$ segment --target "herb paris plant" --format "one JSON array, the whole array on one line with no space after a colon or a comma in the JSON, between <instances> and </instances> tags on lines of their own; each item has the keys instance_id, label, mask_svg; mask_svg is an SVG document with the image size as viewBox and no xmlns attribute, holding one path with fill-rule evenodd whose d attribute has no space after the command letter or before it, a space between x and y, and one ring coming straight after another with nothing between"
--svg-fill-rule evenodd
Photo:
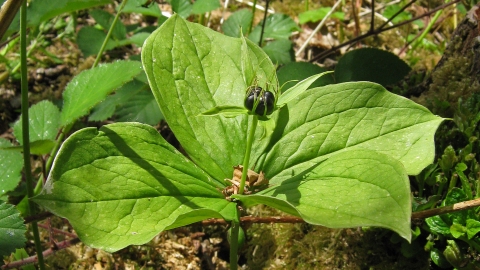
<instances>
[{"instance_id":1,"label":"herb paris plant","mask_svg":"<svg viewBox=\"0 0 480 270\"><path fill-rule=\"evenodd\" d=\"M132 244L144 244L161 231L209 218L223 218L229 221L238 221L237 201L249 206L262 203L301 217L310 223L333 227L378 226L391 229L407 240L411 238L410 223L411 207L408 174L417 174L434 159L433 134L443 119L432 115L427 109L406 99L389 93L380 85L367 82L344 83L301 91L297 88L290 89L277 98L277 107L266 124L256 127L249 163L256 172L263 171L270 184L268 188L251 195L232 195L233 201L227 200L221 192L228 184L223 180L232 178L233 167L242 163L247 145L247 137L255 117L240 110L226 118L219 109L216 116L201 115L213 108L243 108L249 81L253 76L260 87L276 86L275 68L261 49L248 40L227 37L202 26L188 22L177 16L172 16L146 40L142 53L142 60L152 90L164 116L188 155L188 160L165 141L153 127L136 123L121 123L104 126L98 131L94 128L81 129L66 140L57 157L44 189L34 200L59 216L69 219L82 241L91 246L113 251Z\"/></svg>"}]
</instances>

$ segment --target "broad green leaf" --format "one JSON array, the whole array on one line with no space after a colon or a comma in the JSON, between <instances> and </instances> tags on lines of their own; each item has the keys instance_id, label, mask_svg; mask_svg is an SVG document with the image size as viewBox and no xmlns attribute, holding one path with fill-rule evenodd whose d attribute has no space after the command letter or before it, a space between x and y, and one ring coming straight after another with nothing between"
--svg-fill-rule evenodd
<instances>
[{"instance_id":1,"label":"broad green leaf","mask_svg":"<svg viewBox=\"0 0 480 270\"><path fill-rule=\"evenodd\" d=\"M150 90L142 90L137 93L124 103L116 110L117 120L121 122L138 122L148 124L153 126L159 123L164 118L153 95Z\"/></svg>"},{"instance_id":2,"label":"broad green leaf","mask_svg":"<svg viewBox=\"0 0 480 270\"><path fill-rule=\"evenodd\" d=\"M283 66L278 69L277 73L279 84L282 88L282 92L292 87L300 81L314 75L322 73L328 71L327 69L311 63L307 62L293 62L287 64ZM321 77L314 82L308 89L327 85L335 83L333 73Z\"/></svg>"},{"instance_id":3,"label":"broad green leaf","mask_svg":"<svg viewBox=\"0 0 480 270\"><path fill-rule=\"evenodd\" d=\"M4 202L0 201L0 258L9 255L17 249L25 246L26 239L25 235L26 231L26 227L23 219L13 205L8 204ZM2 258L2 262L0 265L4 262Z\"/></svg>"},{"instance_id":4,"label":"broad green leaf","mask_svg":"<svg viewBox=\"0 0 480 270\"><path fill-rule=\"evenodd\" d=\"M274 64L279 65L283 65L295 61L295 57L293 49L293 44L290 40L286 40L282 39L280 40L276 40L267 44L262 48L265 52L270 58Z\"/></svg>"},{"instance_id":5,"label":"broad green leaf","mask_svg":"<svg viewBox=\"0 0 480 270\"><path fill-rule=\"evenodd\" d=\"M389 52L373 48L361 48L349 52L342 56L335 68L335 76L336 82L367 81L375 82L385 86L396 83L405 77L410 72L411 68L402 60L397 56Z\"/></svg>"},{"instance_id":6,"label":"broad green leaf","mask_svg":"<svg viewBox=\"0 0 480 270\"><path fill-rule=\"evenodd\" d=\"M430 253L430 257L433 262L437 265L442 268L451 268L451 266L449 262L447 261L445 257L441 251L435 248L433 248Z\"/></svg>"},{"instance_id":7,"label":"broad green leaf","mask_svg":"<svg viewBox=\"0 0 480 270\"><path fill-rule=\"evenodd\" d=\"M311 167L334 153L351 149L370 149L389 155L399 160L405 167L408 174L415 175L421 172L424 167L433 162L434 154L434 146L433 139L435 131L443 119L433 115L424 107L404 98L390 93L378 84L367 82L358 82L329 85L319 88L308 90L291 101L280 110L276 129L268 147L265 163L261 168L272 183L278 183Z\"/></svg>"},{"instance_id":8,"label":"broad green leaf","mask_svg":"<svg viewBox=\"0 0 480 270\"><path fill-rule=\"evenodd\" d=\"M33 142L41 140L49 140L53 141L56 137L60 126L60 111L54 104L49 101L44 100L32 106L29 110L28 117L29 115L29 132L30 142ZM21 117L14 125L13 132L18 142L23 145L22 122Z\"/></svg>"},{"instance_id":9,"label":"broad green leaf","mask_svg":"<svg viewBox=\"0 0 480 270\"><path fill-rule=\"evenodd\" d=\"M309 22L313 22L313 23L317 22L321 20L330 12L331 8L332 7L324 7L314 10L305 11L305 12L299 14L298 18L300 24L304 24ZM334 12L331 14L331 18L335 18L341 20L343 20L345 16L343 12Z\"/></svg>"},{"instance_id":10,"label":"broad green leaf","mask_svg":"<svg viewBox=\"0 0 480 270\"><path fill-rule=\"evenodd\" d=\"M93 10L89 12L89 13L101 27L108 31L113 21L115 16L112 14L106 11L96 9L98 10ZM116 23L112 32L112 36L113 38L118 40L122 40L126 39L126 30L125 25L120 21L122 20L118 20Z\"/></svg>"},{"instance_id":11,"label":"broad green leaf","mask_svg":"<svg viewBox=\"0 0 480 270\"><path fill-rule=\"evenodd\" d=\"M188 18L186 17L190 16L192 9L192 5L190 1L191 0L171 0L170 5L171 3L172 9L173 11L183 18Z\"/></svg>"},{"instance_id":12,"label":"broad green leaf","mask_svg":"<svg viewBox=\"0 0 480 270\"><path fill-rule=\"evenodd\" d=\"M161 17L162 13L156 3L152 3L149 5L145 7L144 4L148 1L146 0L128 0L128 1L122 11L124 13L139 13L143 15L151 16L156 17ZM118 12L118 8L117 6L117 10Z\"/></svg>"},{"instance_id":13,"label":"broad green leaf","mask_svg":"<svg viewBox=\"0 0 480 270\"><path fill-rule=\"evenodd\" d=\"M98 54L103 42L106 37L106 33L99 29L89 26L85 26L80 29L77 35L77 43L82 53L86 57ZM106 50L114 49L118 44L114 40L110 39L107 43Z\"/></svg>"},{"instance_id":14,"label":"broad green leaf","mask_svg":"<svg viewBox=\"0 0 480 270\"><path fill-rule=\"evenodd\" d=\"M36 155L44 155L50 153L50 152L53 148L55 144L55 140L36 140L38 141L31 142L30 145L30 153ZM6 151L10 151L23 152L23 146L19 145L21 146L15 146L4 148L0 147L0 149Z\"/></svg>"},{"instance_id":15,"label":"broad green leaf","mask_svg":"<svg viewBox=\"0 0 480 270\"><path fill-rule=\"evenodd\" d=\"M194 2L192 6L192 14L203 14L212 11L221 7L219 0L198 0Z\"/></svg>"},{"instance_id":16,"label":"broad green leaf","mask_svg":"<svg viewBox=\"0 0 480 270\"><path fill-rule=\"evenodd\" d=\"M136 61L118 61L113 63L103 64L89 70L84 71L72 79L72 80L67 86L63 94L64 104L61 114L61 121L62 125L66 125L87 114L91 108L100 102L110 93L123 84L131 80L142 71L141 64Z\"/></svg>"},{"instance_id":17,"label":"broad green leaf","mask_svg":"<svg viewBox=\"0 0 480 270\"><path fill-rule=\"evenodd\" d=\"M402 164L390 156L369 150L352 150L333 155L329 158L304 174L297 175L281 183L272 183L272 187L253 195L244 196L236 195L231 196L238 199L248 207L260 203L278 208L277 204L279 199L289 203L291 208L295 209L306 222L334 228L362 226L377 226L387 228L397 232L401 236L409 241L411 237L410 221L411 217L410 189L408 176ZM275 198L274 203L270 202L270 198Z\"/></svg>"},{"instance_id":18,"label":"broad green leaf","mask_svg":"<svg viewBox=\"0 0 480 270\"><path fill-rule=\"evenodd\" d=\"M451 235L450 232L450 226L439 216L434 216L432 217L426 218L425 221L429 228L433 233L439 234L447 236Z\"/></svg>"},{"instance_id":19,"label":"broad green leaf","mask_svg":"<svg viewBox=\"0 0 480 270\"><path fill-rule=\"evenodd\" d=\"M201 114L203 116L214 116L221 115L225 117L235 117L244 114L248 114L249 111L244 107L228 106L218 106L206 111Z\"/></svg>"},{"instance_id":20,"label":"broad green leaf","mask_svg":"<svg viewBox=\"0 0 480 270\"><path fill-rule=\"evenodd\" d=\"M137 76L133 81L128 82L123 85L111 95L108 96L101 102L92 109L92 112L89 117L89 121L103 121L113 116L117 107L125 103L135 95L149 86L145 82L139 81Z\"/></svg>"},{"instance_id":21,"label":"broad green leaf","mask_svg":"<svg viewBox=\"0 0 480 270\"><path fill-rule=\"evenodd\" d=\"M228 36L235 37L241 37L242 35L246 35L248 30L249 30L253 15L249 9L241 9L231 14L227 19L221 26L223 33Z\"/></svg>"},{"instance_id":22,"label":"broad green leaf","mask_svg":"<svg viewBox=\"0 0 480 270\"><path fill-rule=\"evenodd\" d=\"M246 144L246 138L248 119L246 115L233 118L199 116L204 112L220 106L243 107L247 85L244 80L242 56L247 55L252 67L252 74L260 86L265 87L268 81L270 85L276 85L275 68L263 51L248 40L244 42L245 51L242 51L242 39L227 37L200 25L187 22L175 14L148 38L142 50L142 60L150 85L163 114L173 132L191 159L211 176L224 186L224 178L232 178L233 167L242 163ZM254 152L251 159L251 164L259 157ZM259 139L263 131L260 127L257 131ZM263 150L254 146L257 152Z\"/></svg>"},{"instance_id":23,"label":"broad green leaf","mask_svg":"<svg viewBox=\"0 0 480 270\"><path fill-rule=\"evenodd\" d=\"M280 97L277 102L277 106L280 107L291 101L304 92L309 88L311 84L321 77L333 72L329 71L328 71L319 74L313 75L299 82L294 86L289 89L285 90L285 91Z\"/></svg>"},{"instance_id":24,"label":"broad green leaf","mask_svg":"<svg viewBox=\"0 0 480 270\"><path fill-rule=\"evenodd\" d=\"M141 47L150 34L150 33L145 32L141 32L133 35L128 39L131 43L136 45L139 47Z\"/></svg>"},{"instance_id":25,"label":"broad green leaf","mask_svg":"<svg viewBox=\"0 0 480 270\"><path fill-rule=\"evenodd\" d=\"M394 15L399 12L402 7L400 5L396 4L392 5L387 6L383 12L383 15L384 17L389 19L393 17L393 15ZM406 11L402 11L401 13L397 14L395 18L392 19L392 23L396 24L397 23L408 20L412 18L412 14Z\"/></svg>"},{"instance_id":26,"label":"broad green leaf","mask_svg":"<svg viewBox=\"0 0 480 270\"><path fill-rule=\"evenodd\" d=\"M299 31L300 29L296 23L287 15L278 13L276 13L267 17L264 30L263 40L270 39L289 39L290 35L295 31ZM250 40L256 44L258 44L262 30L262 22L260 22L252 31L248 37Z\"/></svg>"},{"instance_id":27,"label":"broad green leaf","mask_svg":"<svg viewBox=\"0 0 480 270\"><path fill-rule=\"evenodd\" d=\"M3 149L5 148L12 147L12 144L7 140L3 138L0 138L0 196L4 194L9 191L13 190L17 186L21 179L21 173L23 166L23 157L21 153L14 151L10 151Z\"/></svg>"},{"instance_id":28,"label":"broad green leaf","mask_svg":"<svg viewBox=\"0 0 480 270\"><path fill-rule=\"evenodd\" d=\"M34 201L60 217L67 218L85 244L112 252L129 245L146 243L161 231L193 223L209 218L221 218L232 220L236 204L226 200L213 180L172 146L168 144L154 128L147 125L136 123L118 123L104 126L99 130L92 128L83 129L75 133L64 142L54 163L52 170L40 195L35 197Z\"/></svg>"},{"instance_id":29,"label":"broad green leaf","mask_svg":"<svg viewBox=\"0 0 480 270\"><path fill-rule=\"evenodd\" d=\"M467 201L468 199L467 195L465 193L462 189L455 187L451 189L450 189L446 197L442 203L442 206L446 206L453 205L460 202ZM451 223L466 224L467 217L468 215L468 211L457 211L459 212L455 212L449 213L444 215L444 217L450 221Z\"/></svg>"},{"instance_id":30,"label":"broad green leaf","mask_svg":"<svg viewBox=\"0 0 480 270\"><path fill-rule=\"evenodd\" d=\"M40 23L62 14L90 8L94 7L109 4L113 1L109 0L47 0L36 0L32 1L27 10L28 14L28 24L32 26L38 26Z\"/></svg>"},{"instance_id":31,"label":"broad green leaf","mask_svg":"<svg viewBox=\"0 0 480 270\"><path fill-rule=\"evenodd\" d=\"M458 238L464 236L467 232L467 228L457 223L454 223L450 228L450 232L454 238Z\"/></svg>"},{"instance_id":32,"label":"broad green leaf","mask_svg":"<svg viewBox=\"0 0 480 270\"><path fill-rule=\"evenodd\" d=\"M479 231L480 233L480 221L479 221L472 219L467 219L466 225L467 231L467 233L468 239L472 239Z\"/></svg>"},{"instance_id":33,"label":"broad green leaf","mask_svg":"<svg viewBox=\"0 0 480 270\"><path fill-rule=\"evenodd\" d=\"M434 207L435 205L441 201L442 197L441 195L433 195L429 197L428 196L428 200L423 197L413 197L413 205L412 207L414 212L430 209Z\"/></svg>"}]
</instances>

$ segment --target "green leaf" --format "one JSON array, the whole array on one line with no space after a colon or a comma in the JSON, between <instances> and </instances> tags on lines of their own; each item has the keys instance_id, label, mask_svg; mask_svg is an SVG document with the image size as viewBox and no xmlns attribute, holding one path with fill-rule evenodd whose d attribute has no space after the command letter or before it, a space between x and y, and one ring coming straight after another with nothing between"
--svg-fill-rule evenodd
<instances>
[{"instance_id":1,"label":"green leaf","mask_svg":"<svg viewBox=\"0 0 480 270\"><path fill-rule=\"evenodd\" d=\"M101 27L108 31L114 19L114 15L106 11L102 10L93 10L89 12L89 13ZM118 40L122 40L126 39L126 30L125 25L120 21L122 20L118 20L114 27L114 28L112 32L112 36L113 38Z\"/></svg>"},{"instance_id":2,"label":"green leaf","mask_svg":"<svg viewBox=\"0 0 480 270\"><path fill-rule=\"evenodd\" d=\"M152 93L148 90L142 90L137 93L121 106L117 109L116 114L118 117L117 121L124 122L131 122L131 121L143 123L151 125L155 125L159 123L164 118Z\"/></svg>"},{"instance_id":3,"label":"green leaf","mask_svg":"<svg viewBox=\"0 0 480 270\"><path fill-rule=\"evenodd\" d=\"M162 14L157 4L153 4L149 5L146 7L142 6L148 1L146 0L128 0L128 1L122 11L122 13L139 13L143 15L151 16L156 17L160 17L163 15ZM117 10L118 12L118 8L117 6Z\"/></svg>"},{"instance_id":4,"label":"green leaf","mask_svg":"<svg viewBox=\"0 0 480 270\"><path fill-rule=\"evenodd\" d=\"M44 155L50 153L50 152L53 148L55 144L55 140L38 140L31 143L30 144L30 153L36 155ZM1 150L10 151L23 152L23 146L14 146L10 147L4 148L3 149L0 147Z\"/></svg>"},{"instance_id":5,"label":"green leaf","mask_svg":"<svg viewBox=\"0 0 480 270\"><path fill-rule=\"evenodd\" d=\"M392 5L390 5L386 7L383 13L383 15L384 17L389 19L395 14L402 8L400 5L396 4ZM397 15L394 19L393 17L392 23L396 24L397 23L408 20L412 18L412 14L406 11L402 11L399 15L398 13Z\"/></svg>"},{"instance_id":6,"label":"green leaf","mask_svg":"<svg viewBox=\"0 0 480 270\"><path fill-rule=\"evenodd\" d=\"M327 71L319 74L313 75L299 82L294 86L289 89L286 90L279 98L277 102L277 106L280 107L284 105L294 99L298 96L306 91L310 86L314 82L321 77L330 73L332 73L331 71Z\"/></svg>"},{"instance_id":7,"label":"green leaf","mask_svg":"<svg viewBox=\"0 0 480 270\"><path fill-rule=\"evenodd\" d=\"M190 16L192 9L192 5L190 1L191 0L171 0L171 4L172 8L173 11L183 18L188 18L186 17Z\"/></svg>"},{"instance_id":8,"label":"green leaf","mask_svg":"<svg viewBox=\"0 0 480 270\"><path fill-rule=\"evenodd\" d=\"M193 3L191 13L194 14L203 14L212 11L221 7L220 2L217 0L198 0Z\"/></svg>"},{"instance_id":9,"label":"green leaf","mask_svg":"<svg viewBox=\"0 0 480 270\"><path fill-rule=\"evenodd\" d=\"M223 33L228 36L235 37L241 37L242 35L240 32L241 30L244 36L246 35L250 27L250 24L253 16L252 12L248 9L241 9L231 14L227 19L221 26Z\"/></svg>"},{"instance_id":10,"label":"green leaf","mask_svg":"<svg viewBox=\"0 0 480 270\"><path fill-rule=\"evenodd\" d=\"M141 32L133 35L129 38L129 41L133 44L137 45L137 46L141 47L150 34L150 33L145 32Z\"/></svg>"},{"instance_id":11,"label":"green leaf","mask_svg":"<svg viewBox=\"0 0 480 270\"><path fill-rule=\"evenodd\" d=\"M267 178L273 183L278 183L311 167L334 153L351 149L371 149L388 155L400 160L405 167L408 174L416 175L426 166L432 163L434 158L434 144L433 139L435 131L443 119L433 115L424 107L404 98L390 93L378 84L366 82L358 82L329 85L307 91L295 98L280 110L276 129L267 149L267 155L263 166L259 168L265 172Z\"/></svg>"},{"instance_id":12,"label":"green leaf","mask_svg":"<svg viewBox=\"0 0 480 270\"><path fill-rule=\"evenodd\" d=\"M455 223L450 227L450 232L454 238L459 238L463 236L467 233L467 228L459 224Z\"/></svg>"},{"instance_id":13,"label":"green leaf","mask_svg":"<svg viewBox=\"0 0 480 270\"><path fill-rule=\"evenodd\" d=\"M467 233L468 239L472 239L479 231L480 233L480 221L479 221L472 219L467 219L466 225L467 231Z\"/></svg>"},{"instance_id":14,"label":"green leaf","mask_svg":"<svg viewBox=\"0 0 480 270\"><path fill-rule=\"evenodd\" d=\"M446 197L442 203L442 206L446 206L453 205L460 202L467 201L468 199L467 195L465 193L462 189L454 187L448 192ZM467 214L468 216L468 211L459 211L457 212L456 212L445 214L445 216L451 223L466 224Z\"/></svg>"},{"instance_id":15,"label":"green leaf","mask_svg":"<svg viewBox=\"0 0 480 270\"><path fill-rule=\"evenodd\" d=\"M270 58L274 64L279 65L283 65L295 61L295 57L293 49L293 43L289 40L285 40L281 39L283 40L276 40L267 44L267 45L262 48L265 52Z\"/></svg>"},{"instance_id":16,"label":"green leaf","mask_svg":"<svg viewBox=\"0 0 480 270\"><path fill-rule=\"evenodd\" d=\"M46 21L62 14L90 8L94 7L109 4L113 2L110 0L67 0L69 1L61 0L36 0L32 1L27 10L28 14L28 24L32 26L38 26L42 22Z\"/></svg>"},{"instance_id":17,"label":"green leaf","mask_svg":"<svg viewBox=\"0 0 480 270\"><path fill-rule=\"evenodd\" d=\"M447 236L451 235L450 232L450 226L439 216L434 216L425 219L426 223L431 231L434 233Z\"/></svg>"},{"instance_id":18,"label":"green leaf","mask_svg":"<svg viewBox=\"0 0 480 270\"><path fill-rule=\"evenodd\" d=\"M21 179L21 173L23 166L23 157L21 153L7 150L3 148L12 147L12 144L7 140L3 138L0 138L0 196L4 194L9 191L13 190L17 186Z\"/></svg>"},{"instance_id":19,"label":"green leaf","mask_svg":"<svg viewBox=\"0 0 480 270\"><path fill-rule=\"evenodd\" d=\"M437 265L442 268L451 268L451 266L449 262L447 261L445 257L441 251L435 248L433 248L430 253L430 257L433 262Z\"/></svg>"},{"instance_id":20,"label":"green leaf","mask_svg":"<svg viewBox=\"0 0 480 270\"><path fill-rule=\"evenodd\" d=\"M240 115L243 115L248 114L249 111L244 107L230 106L226 105L228 106L218 106L204 112L200 115L207 116L214 116L221 115L228 118L232 117L236 117Z\"/></svg>"},{"instance_id":21,"label":"green leaf","mask_svg":"<svg viewBox=\"0 0 480 270\"><path fill-rule=\"evenodd\" d=\"M324 7L314 10L305 11L305 12L299 14L298 18L300 24L304 24L309 22L313 22L313 23L317 22L321 20L330 12L331 8L332 7ZM336 18L340 20L344 20L344 13L342 12L334 12L331 14L331 18Z\"/></svg>"},{"instance_id":22,"label":"green leaf","mask_svg":"<svg viewBox=\"0 0 480 270\"><path fill-rule=\"evenodd\" d=\"M252 76L257 79L259 85L263 87L268 83L276 86L275 68L263 51L249 41L242 42L242 39L227 37L200 25L187 22L175 14L148 38L142 50L142 61L153 93L170 127L190 158L223 186L224 179L232 177L233 167L242 163L246 144L247 125L249 120L246 115L233 118L226 118L222 116L210 117L199 117L202 113L219 106L243 107L247 84L244 79L242 55L246 55L252 68ZM255 147L255 152L252 156L251 164L257 159L263 148ZM258 127L257 132L259 139L264 130ZM264 143L256 140L258 144ZM245 46L242 52L242 44Z\"/></svg>"},{"instance_id":23,"label":"green leaf","mask_svg":"<svg viewBox=\"0 0 480 270\"><path fill-rule=\"evenodd\" d=\"M256 194L247 196L233 195L232 197L238 199L248 207L260 203L276 207L275 203L271 204L270 198L280 199L285 201L298 211L299 215L308 223L327 226L333 228L364 226L379 226L393 230L409 241L411 237L410 221L411 217L411 210L409 180L402 164L392 157L371 150L353 150L343 152L332 156L304 174L297 175L279 184L275 183L269 188Z\"/></svg>"},{"instance_id":24,"label":"green leaf","mask_svg":"<svg viewBox=\"0 0 480 270\"><path fill-rule=\"evenodd\" d=\"M142 71L141 64L135 61L118 61L113 63L103 64L89 70L84 71L72 79L72 80L67 86L63 94L64 104L61 114L61 121L62 125L66 125L87 114L91 108L100 102L110 93L137 75Z\"/></svg>"},{"instance_id":25,"label":"green leaf","mask_svg":"<svg viewBox=\"0 0 480 270\"><path fill-rule=\"evenodd\" d=\"M435 205L441 201L442 197L441 195L433 195L427 198L426 200L424 197L414 197L413 200L413 204L412 209L413 207L413 212L425 210L433 208Z\"/></svg>"},{"instance_id":26,"label":"green leaf","mask_svg":"<svg viewBox=\"0 0 480 270\"><path fill-rule=\"evenodd\" d=\"M106 37L106 33L103 31L93 27L89 26L85 26L80 29L77 35L77 43L82 53L86 57L98 54L103 42ZM106 46L106 51L114 48L118 45L114 41L110 39Z\"/></svg>"},{"instance_id":27,"label":"green leaf","mask_svg":"<svg viewBox=\"0 0 480 270\"><path fill-rule=\"evenodd\" d=\"M92 112L89 117L89 121L103 121L113 116L118 106L127 103L134 95L147 88L148 86L145 82L139 81L137 76L133 81L128 82L123 85L111 95L107 96L104 100L95 106L92 110Z\"/></svg>"},{"instance_id":28,"label":"green leaf","mask_svg":"<svg viewBox=\"0 0 480 270\"><path fill-rule=\"evenodd\" d=\"M296 23L287 15L278 13L276 13L267 17L264 30L263 40L270 39L289 39L290 35L295 31L299 31L300 29ZM248 37L250 40L256 44L258 44L262 30L262 22L260 22L253 30Z\"/></svg>"},{"instance_id":29,"label":"green leaf","mask_svg":"<svg viewBox=\"0 0 480 270\"><path fill-rule=\"evenodd\" d=\"M342 56L335 68L335 76L336 82L367 81L375 82L385 86L396 83L405 77L410 72L411 68L402 60L397 56L389 52L372 48L364 48L351 51Z\"/></svg>"},{"instance_id":30,"label":"green leaf","mask_svg":"<svg viewBox=\"0 0 480 270\"><path fill-rule=\"evenodd\" d=\"M60 111L54 104L49 101L44 100L32 106L29 110L28 117L29 115L29 134L30 142L33 142L41 140L48 140L52 141L56 139L57 134L60 127ZM23 146L22 121L20 116L20 120L15 123L13 128L13 132L18 142Z\"/></svg>"},{"instance_id":31,"label":"green leaf","mask_svg":"<svg viewBox=\"0 0 480 270\"><path fill-rule=\"evenodd\" d=\"M328 71L327 69L311 63L307 62L292 62L280 67L277 73L279 84L282 88L282 92L294 86L297 82L307 78L313 75L319 74ZM321 77L314 82L308 89L327 85L335 83L333 73Z\"/></svg>"},{"instance_id":32,"label":"green leaf","mask_svg":"<svg viewBox=\"0 0 480 270\"><path fill-rule=\"evenodd\" d=\"M9 255L17 249L25 246L26 239L25 235L26 231L26 227L23 219L13 205L8 204L4 202L0 201L0 258ZM3 263L3 260L0 261Z\"/></svg>"},{"instance_id":33,"label":"green leaf","mask_svg":"<svg viewBox=\"0 0 480 270\"><path fill-rule=\"evenodd\" d=\"M229 220L234 219L236 204L226 200L211 178L165 141L153 127L137 123L118 123L104 126L98 131L94 128L83 129L75 133L64 142L54 163L52 170L40 195L36 196L33 200L58 216L67 218L84 244L112 252L133 244L140 245L146 243L161 231L190 224L209 218L222 218Z\"/></svg>"}]
</instances>

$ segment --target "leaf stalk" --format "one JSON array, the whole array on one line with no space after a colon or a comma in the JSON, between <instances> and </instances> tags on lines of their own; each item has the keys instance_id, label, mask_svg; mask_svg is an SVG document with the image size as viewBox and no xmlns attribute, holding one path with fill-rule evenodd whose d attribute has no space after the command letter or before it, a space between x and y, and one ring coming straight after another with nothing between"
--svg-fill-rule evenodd
<instances>
[{"instance_id":1,"label":"leaf stalk","mask_svg":"<svg viewBox=\"0 0 480 270\"><path fill-rule=\"evenodd\" d=\"M254 114L250 127L250 131L247 138L247 144L244 158L243 163L242 176L239 188L239 194L243 194L244 192L245 184L248 170L249 166L249 161L252 147L253 143L253 140L258 122L258 116Z\"/></svg>"}]
</instances>

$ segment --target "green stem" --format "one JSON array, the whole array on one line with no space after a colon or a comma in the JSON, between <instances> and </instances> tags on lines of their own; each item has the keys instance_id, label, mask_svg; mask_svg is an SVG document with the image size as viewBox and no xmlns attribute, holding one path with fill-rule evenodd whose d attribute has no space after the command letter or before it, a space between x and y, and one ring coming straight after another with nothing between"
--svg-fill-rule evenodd
<instances>
[{"instance_id":1,"label":"green stem","mask_svg":"<svg viewBox=\"0 0 480 270\"><path fill-rule=\"evenodd\" d=\"M240 220L239 211L237 207L236 210L236 220L232 220L231 224L230 245L230 270L237 270L238 266L237 259L238 261L238 240L240 225Z\"/></svg>"},{"instance_id":2,"label":"green stem","mask_svg":"<svg viewBox=\"0 0 480 270\"><path fill-rule=\"evenodd\" d=\"M27 66L27 55L26 46L27 42L26 29L26 0L24 0L20 10L20 45L21 67L21 98L22 124L23 146L23 156L24 160L25 174L28 198L32 198L34 194L33 187L33 182L31 173L30 154L29 129L28 104L28 89ZM45 269L42 246L41 245L37 222L32 222L31 225L33 233L39 268L42 270ZM35 215L35 207L28 199L27 203L31 215Z\"/></svg>"},{"instance_id":3,"label":"green stem","mask_svg":"<svg viewBox=\"0 0 480 270\"><path fill-rule=\"evenodd\" d=\"M248 31L248 34L250 34L252 30L253 26L254 19L255 15L257 0L255 0L253 1L252 12L252 17Z\"/></svg>"},{"instance_id":4,"label":"green stem","mask_svg":"<svg viewBox=\"0 0 480 270\"><path fill-rule=\"evenodd\" d=\"M102 45L98 53L92 68L97 66L100 60L102 55L105 50L107 44L113 32L113 30L117 22L122 11L128 0L123 0L115 17L104 40Z\"/></svg>"},{"instance_id":5,"label":"green stem","mask_svg":"<svg viewBox=\"0 0 480 270\"><path fill-rule=\"evenodd\" d=\"M249 166L249 161L254 138L255 132L258 122L258 116L254 114L250 127L250 131L249 135L248 133L246 150L243 162L242 178L241 179L239 190L239 194L243 194L248 170Z\"/></svg>"}]
</instances>

